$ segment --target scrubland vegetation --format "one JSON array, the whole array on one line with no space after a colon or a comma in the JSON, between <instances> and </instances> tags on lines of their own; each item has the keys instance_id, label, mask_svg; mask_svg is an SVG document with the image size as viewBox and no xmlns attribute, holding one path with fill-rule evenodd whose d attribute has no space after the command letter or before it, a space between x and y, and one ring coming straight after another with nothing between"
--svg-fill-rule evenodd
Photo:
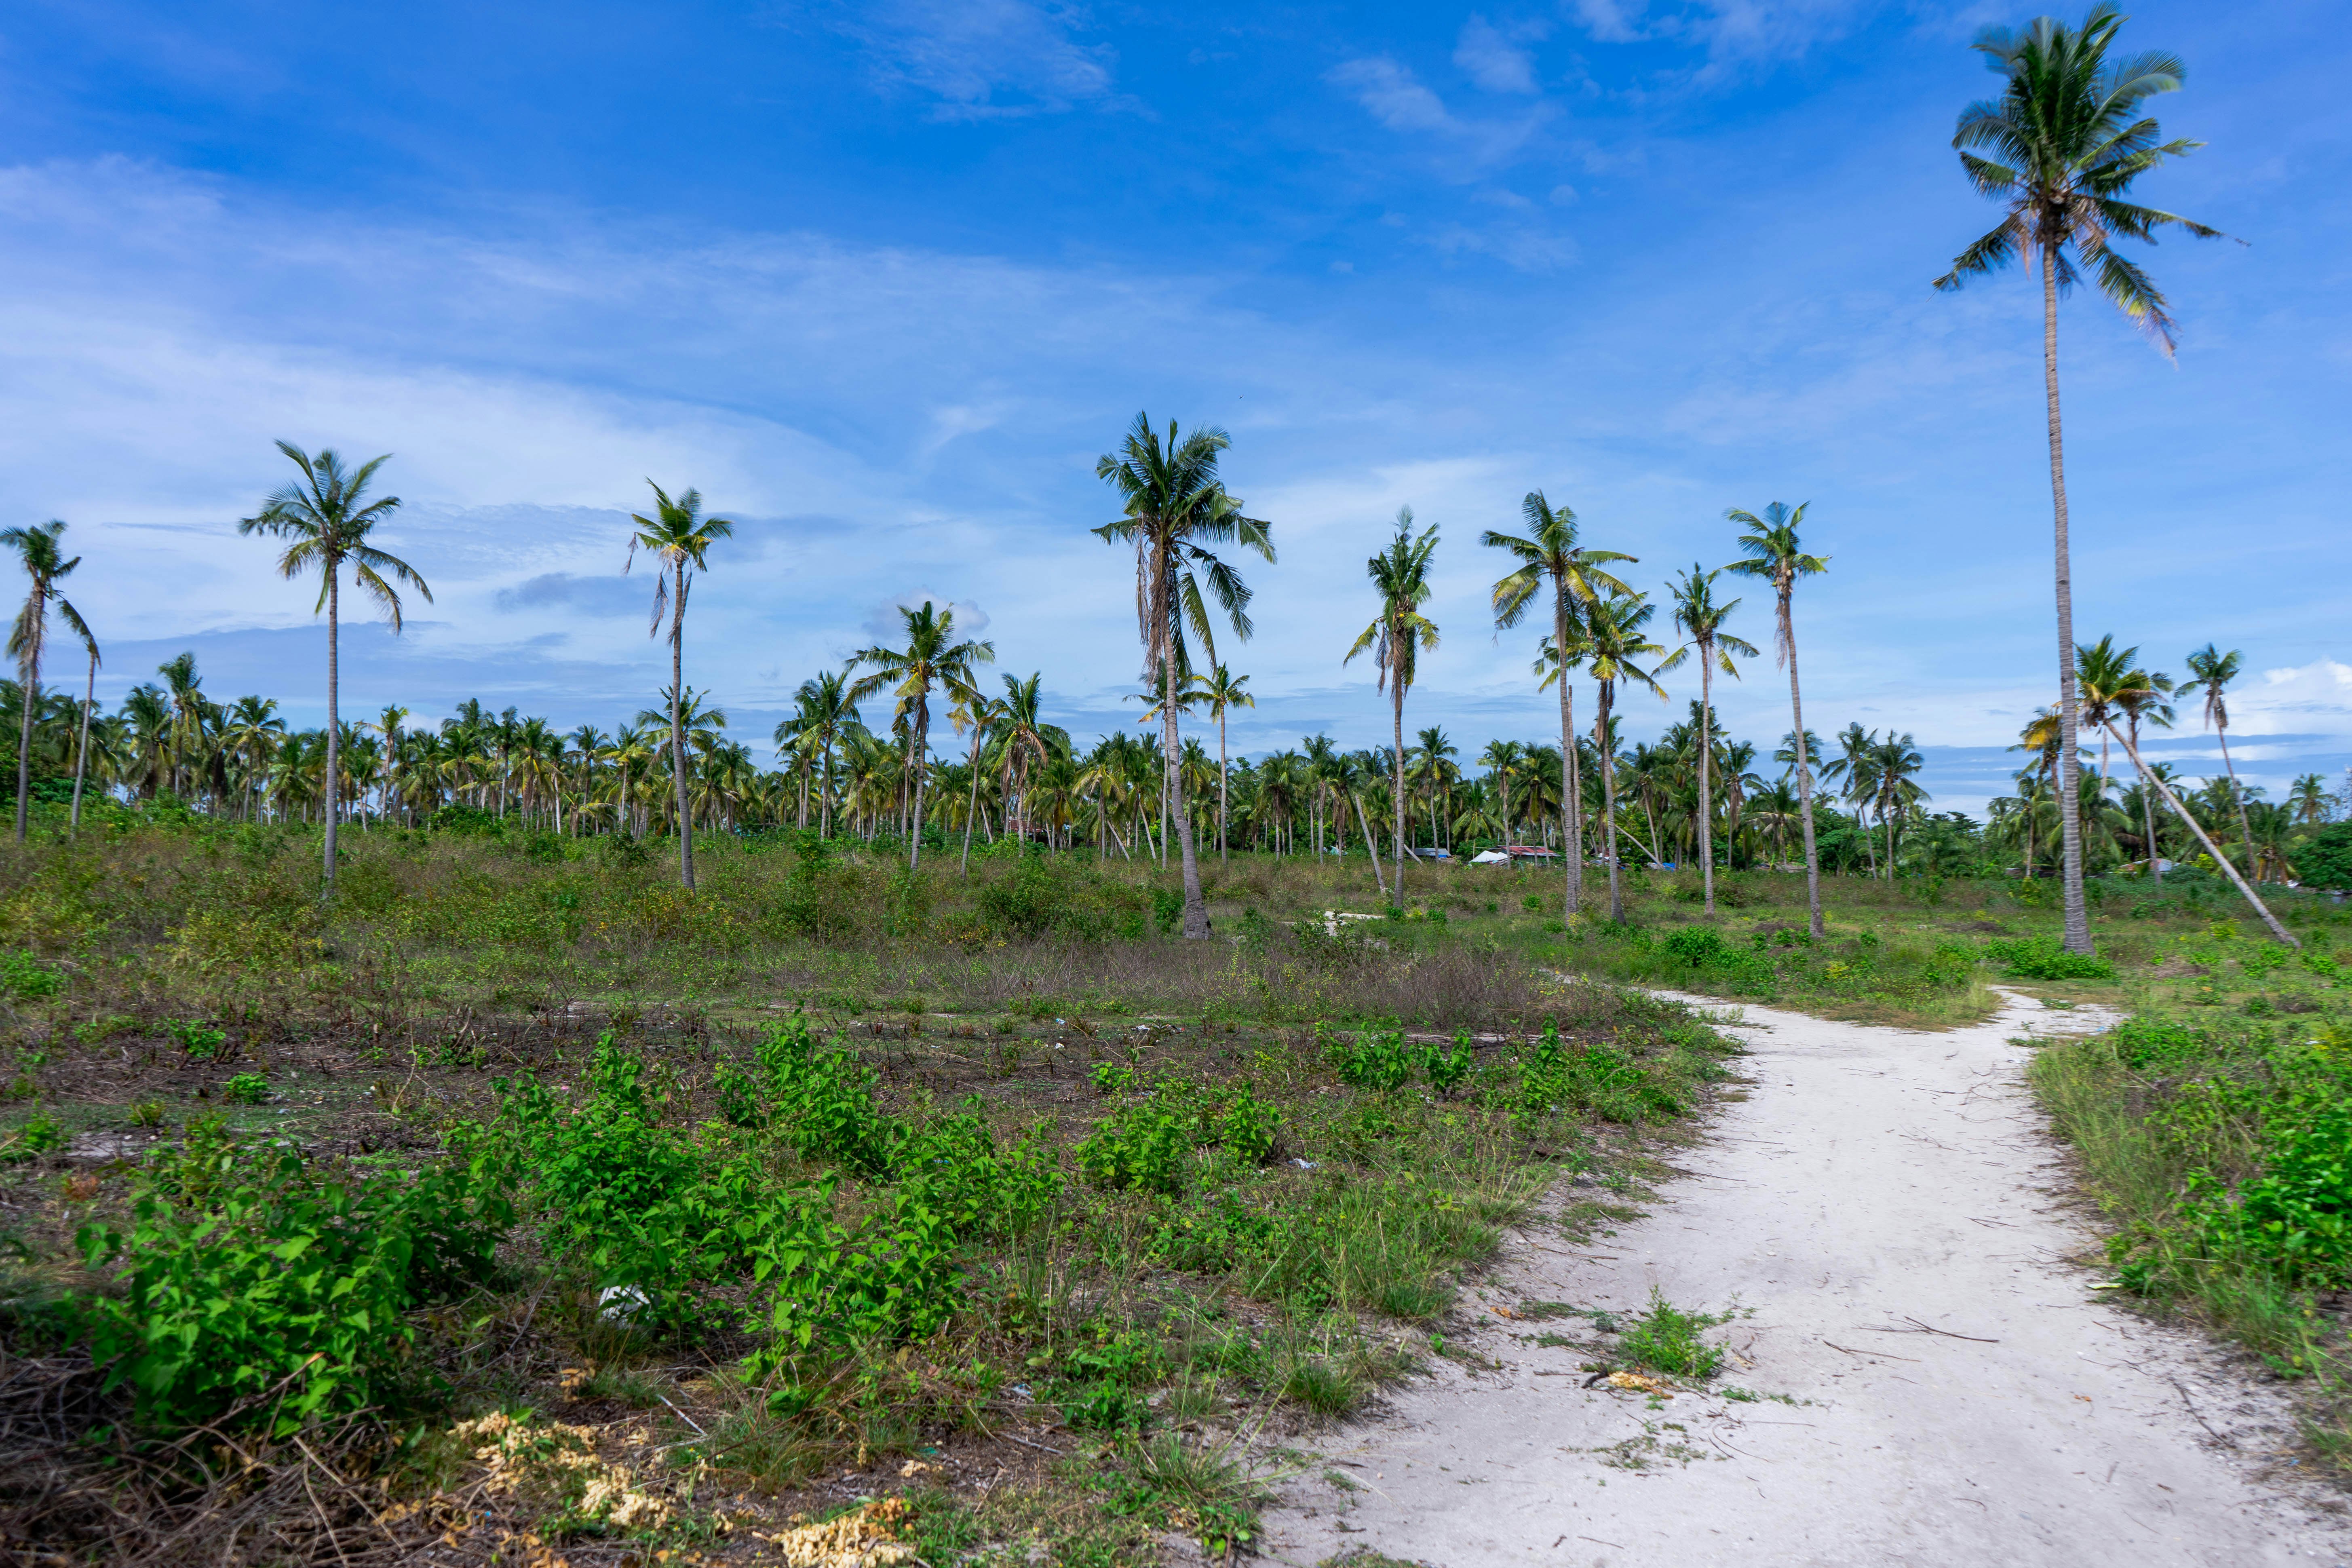
<instances>
[{"instance_id":1,"label":"scrubland vegetation","mask_svg":"<svg viewBox=\"0 0 2352 1568\"><path fill-rule=\"evenodd\" d=\"M1257 1483L1293 1432L1354 1409L1438 1347L1455 1289L1512 1218L1565 1171L1621 1176L1723 1076L1730 1048L1681 1009L1559 970L1557 937L1518 909L1520 876L1466 872L1412 919L1324 922L1339 875L1248 859L1214 888L1223 941L1183 942L1172 877L1122 879L1015 846L976 859L970 879L795 835L709 842L693 896L628 840L389 830L347 835L333 901L319 901L313 834L195 822L109 826L11 859L0 900L7 994L5 1505L10 1538L95 1562L236 1554L265 1561L641 1560L649 1552L913 1554L932 1564L1043 1543L1066 1561L1143 1560L1171 1530L1220 1550L1247 1543Z\"/></svg>"}]
</instances>

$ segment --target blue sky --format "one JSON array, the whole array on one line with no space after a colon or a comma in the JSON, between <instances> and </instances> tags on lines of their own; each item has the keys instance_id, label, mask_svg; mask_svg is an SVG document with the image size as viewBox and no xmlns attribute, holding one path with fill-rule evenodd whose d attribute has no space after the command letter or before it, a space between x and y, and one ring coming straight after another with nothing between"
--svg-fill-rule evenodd
<instances>
[{"instance_id":1,"label":"blue sky","mask_svg":"<svg viewBox=\"0 0 2352 1568\"><path fill-rule=\"evenodd\" d=\"M1435 652L1407 711L1466 742L1543 733L1550 710L1526 677L1533 633L1492 634L1483 600L1499 563L1475 543L1536 487L1579 510L1591 542L1639 554L1638 586L1733 554L1723 509L1810 500L1809 540L1833 561L1799 603L1809 720L1909 730L1929 751L1938 804L1974 810L2015 763L1999 749L2054 686L2035 290L2015 277L1939 297L1927 284L1992 216L1962 184L1948 141L1957 110L1994 85L1966 41L2025 9L1740 0L1469 6L874 4L473 5L31 4L0 19L0 513L68 519L87 558L73 594L107 644L110 696L190 647L217 695L263 690L313 721L324 705L312 603L230 525L283 478L272 438L377 454L407 507L387 538L434 585L403 637L355 630L345 666L348 711L397 700L431 718L466 696L606 727L646 705L666 667L644 629L651 584L619 573L645 479L694 486L741 526L694 600L688 669L761 742L801 679L885 630L895 602L951 600L1082 735L1133 718L1131 562L1087 534L1111 509L1091 467L1138 410L1231 430L1230 483L1276 530L1279 564L1252 563L1260 635L1223 650L1261 693L1233 742L1254 752L1322 729L1360 745L1386 734L1385 700L1339 656L1372 613L1361 568L1403 503L1443 530ZM2158 104L2168 131L2211 143L2141 190L2248 243L2170 242L2147 256L2185 327L2169 365L2102 302L2078 295L2062 313L2080 629L2144 645L2160 668L2210 639L2246 651L2232 751L2275 795L2294 773L2352 763L2352 650L2344 633L2352 112L2333 87L2348 52L2333 6L2137 6L2126 39L2186 56L2189 87ZM1786 687L1766 658L1718 695L1734 730L1764 740L1786 730ZM2217 753L2191 721L2166 750L2199 773ZM1769 646L1765 602L1750 594L1743 629ZM1670 710L1640 701L1628 721L1647 734Z\"/></svg>"}]
</instances>

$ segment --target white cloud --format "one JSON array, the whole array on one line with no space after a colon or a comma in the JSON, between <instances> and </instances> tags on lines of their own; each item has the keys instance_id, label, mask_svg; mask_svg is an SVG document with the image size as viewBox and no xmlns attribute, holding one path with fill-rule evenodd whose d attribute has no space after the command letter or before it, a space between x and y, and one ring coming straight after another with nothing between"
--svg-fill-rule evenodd
<instances>
[{"instance_id":1,"label":"white cloud","mask_svg":"<svg viewBox=\"0 0 2352 1568\"><path fill-rule=\"evenodd\" d=\"M1643 37L1636 25L1646 7L1646 0L1574 0L1573 9L1578 20L1591 37L1601 42L1633 42Z\"/></svg>"},{"instance_id":2,"label":"white cloud","mask_svg":"<svg viewBox=\"0 0 2352 1568\"><path fill-rule=\"evenodd\" d=\"M947 119L1003 118L1066 111L1082 106L1135 109L1135 102L1116 91L1116 51L1108 44L1082 44L1072 36L1088 20L1078 6L1029 5L1025 0L892 0L858 12L841 26L872 49L885 81L937 97L936 117Z\"/></svg>"},{"instance_id":3,"label":"white cloud","mask_svg":"<svg viewBox=\"0 0 2352 1568\"><path fill-rule=\"evenodd\" d=\"M2352 736L2352 666L2324 657L2305 665L2263 670L2260 684L2242 683L2227 695L2231 733ZM2184 726L2191 721L2184 710Z\"/></svg>"},{"instance_id":4,"label":"white cloud","mask_svg":"<svg viewBox=\"0 0 2352 1568\"><path fill-rule=\"evenodd\" d=\"M1387 57L1366 57L1344 62L1328 73L1327 79L1351 97L1385 128L1402 134L1415 134L1432 138L1448 176L1465 181L1517 153L1550 117L1549 106L1540 101L1505 118L1465 117L1453 112L1436 92L1420 81L1410 68Z\"/></svg>"},{"instance_id":5,"label":"white cloud","mask_svg":"<svg viewBox=\"0 0 2352 1568\"><path fill-rule=\"evenodd\" d=\"M1474 13L1463 26L1453 58L1475 85L1487 91L1534 96L1539 92L1531 54L1500 31L1482 15Z\"/></svg>"},{"instance_id":6,"label":"white cloud","mask_svg":"<svg viewBox=\"0 0 2352 1568\"><path fill-rule=\"evenodd\" d=\"M975 603L928 588L920 587L898 593L875 606L861 624L865 629L886 645L896 642L905 632L904 612L918 610L928 603L937 610L951 612L958 640L983 637L992 618Z\"/></svg>"}]
</instances>

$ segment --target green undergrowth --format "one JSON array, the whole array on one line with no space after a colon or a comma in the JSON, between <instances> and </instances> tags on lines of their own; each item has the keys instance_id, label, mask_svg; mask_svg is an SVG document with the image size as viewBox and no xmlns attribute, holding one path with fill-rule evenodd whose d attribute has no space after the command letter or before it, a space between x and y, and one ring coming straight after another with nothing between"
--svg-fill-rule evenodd
<instances>
[{"instance_id":1,"label":"green undergrowth","mask_svg":"<svg viewBox=\"0 0 2352 1568\"><path fill-rule=\"evenodd\" d=\"M2241 1342L2275 1375L2307 1392L2308 1435L2316 1452L2352 1475L2352 1346L2342 1300L2352 1285L2352 1012L2334 991L2321 993L2309 1013L2280 1016L2273 1006L2149 1005L2104 1035L2042 1048L2030 1068L2031 1082L2075 1151L2110 1225L2107 1258L2122 1290L2153 1307L2189 1313ZM2253 949L2258 979L2281 967L2266 949Z\"/></svg>"},{"instance_id":2,"label":"green undergrowth","mask_svg":"<svg viewBox=\"0 0 2352 1568\"><path fill-rule=\"evenodd\" d=\"M11 1351L87 1361L77 1451L91 1465L169 1463L205 1429L281 1454L358 1429L407 1434L364 1452L419 1521L455 1520L457 1495L505 1499L462 1528L691 1550L739 1513L767 1521L844 1466L906 1479L912 1511L897 1520L936 1568L1042 1540L1064 1561L1145 1562L1169 1530L1223 1552L1249 1548L1260 1489L1236 1436L1345 1416L1411 1368L1507 1224L1564 1173L1608 1170L1696 1109L1732 1048L1678 1005L1553 975L1429 922L1373 938L1268 930L1221 949L1046 925L1030 946L944 945L938 920L895 949L800 943L784 983L760 993L549 998L545 951L520 941L465 961L508 965L500 986L453 989L455 966L271 893L287 868L224 839L209 862L149 868L205 883L161 921L130 899L125 867L88 861L38 874L50 935L20 951L4 1025L19 1086L0 1143L16 1213L0 1325ZM940 1455L1012 1442L1056 1456L1051 1475L975 1497L919 1479ZM104 1557L125 1516L66 1512L47 1527ZM1002 920L1019 929L1024 861L989 868ZM488 1465L528 1463L538 1479L468 1495ZM21 892L5 915L24 941L36 904ZM591 931L596 904L550 908ZM81 1136L128 1152L68 1156ZM562 858L513 877L569 875Z\"/></svg>"}]
</instances>

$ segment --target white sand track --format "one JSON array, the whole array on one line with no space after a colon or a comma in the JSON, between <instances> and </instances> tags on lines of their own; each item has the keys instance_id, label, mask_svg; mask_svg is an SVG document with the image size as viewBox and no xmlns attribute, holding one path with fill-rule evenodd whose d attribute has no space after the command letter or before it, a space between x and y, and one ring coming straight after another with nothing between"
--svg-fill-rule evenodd
<instances>
[{"instance_id":1,"label":"white sand track","mask_svg":"<svg viewBox=\"0 0 2352 1568\"><path fill-rule=\"evenodd\" d=\"M1372 1419L1333 1434L1266 1522L1267 1555L1306 1565L1360 1547L1444 1568L1531 1564L1997 1565L2352 1563L2352 1519L2328 1488L2296 1481L2291 1407L2279 1393L2200 1338L2106 1305L2080 1259L2095 1253L2060 1154L2021 1080L2028 1052L2010 1037L2084 1029L2094 1020L2012 997L1994 1021L1942 1034L1838 1023L1752 1006L1731 1030L1748 1045L1748 1099L1726 1105L1643 1219L1579 1247L1537 1222L1513 1235L1502 1268L1470 1302L1486 1325L1469 1342L1495 1371L1446 1363ZM1801 1401L1744 1403L1687 1391L1668 1401L1582 1387L1579 1350L1534 1343L1545 1329L1591 1338L1586 1323L1508 1323L1491 1308L1543 1300L1626 1312L1642 1309L1654 1285L1679 1307L1744 1313L1713 1333L1737 1352L1717 1382Z\"/></svg>"}]
</instances>

